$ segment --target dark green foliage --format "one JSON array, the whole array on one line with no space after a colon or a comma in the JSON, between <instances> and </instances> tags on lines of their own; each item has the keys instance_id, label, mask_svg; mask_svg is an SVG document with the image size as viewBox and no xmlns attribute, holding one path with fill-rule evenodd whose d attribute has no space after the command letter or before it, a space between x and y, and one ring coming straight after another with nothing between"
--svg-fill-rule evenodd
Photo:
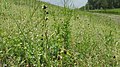
<instances>
[{"instance_id":1,"label":"dark green foliage","mask_svg":"<svg viewBox=\"0 0 120 67\"><path fill-rule=\"evenodd\" d=\"M120 0L88 0L88 4L85 6L89 6L89 9L102 9L100 8L104 9L106 9L109 8L107 9L114 8L120 8Z\"/></svg>"}]
</instances>

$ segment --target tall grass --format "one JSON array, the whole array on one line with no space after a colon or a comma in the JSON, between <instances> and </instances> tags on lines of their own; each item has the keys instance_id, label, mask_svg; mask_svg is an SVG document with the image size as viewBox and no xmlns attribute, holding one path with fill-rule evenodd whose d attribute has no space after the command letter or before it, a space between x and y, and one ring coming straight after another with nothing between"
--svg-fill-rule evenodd
<instances>
[{"instance_id":1,"label":"tall grass","mask_svg":"<svg viewBox=\"0 0 120 67\"><path fill-rule=\"evenodd\" d=\"M107 17L102 17L98 16L85 12L84 12L77 10L71 10L65 7L63 8L44 3L40 1L30 0L1 0L0 3L0 55L0 66L15 67L103 67L119 67L120 63L120 55L119 51L120 45L120 36L119 31L120 33L120 29L119 25L116 25L114 21Z\"/></svg>"}]
</instances>

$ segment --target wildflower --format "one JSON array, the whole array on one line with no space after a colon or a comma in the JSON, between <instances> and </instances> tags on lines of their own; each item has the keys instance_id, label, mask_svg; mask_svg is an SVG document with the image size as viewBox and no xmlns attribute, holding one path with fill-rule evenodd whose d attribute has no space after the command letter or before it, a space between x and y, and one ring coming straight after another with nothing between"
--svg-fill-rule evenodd
<instances>
[{"instance_id":1,"label":"wildflower","mask_svg":"<svg viewBox=\"0 0 120 67\"><path fill-rule=\"evenodd\" d=\"M59 52L61 52L61 49L59 49Z\"/></svg>"},{"instance_id":2,"label":"wildflower","mask_svg":"<svg viewBox=\"0 0 120 67\"><path fill-rule=\"evenodd\" d=\"M47 11L44 12L47 14L49 14L49 12Z\"/></svg>"},{"instance_id":3,"label":"wildflower","mask_svg":"<svg viewBox=\"0 0 120 67\"><path fill-rule=\"evenodd\" d=\"M29 67L28 63L26 66L27 67Z\"/></svg>"},{"instance_id":4,"label":"wildflower","mask_svg":"<svg viewBox=\"0 0 120 67\"><path fill-rule=\"evenodd\" d=\"M67 54L67 50L64 50L64 54Z\"/></svg>"},{"instance_id":5,"label":"wildflower","mask_svg":"<svg viewBox=\"0 0 120 67\"><path fill-rule=\"evenodd\" d=\"M57 57L53 56L53 60L54 59Z\"/></svg>"},{"instance_id":6,"label":"wildflower","mask_svg":"<svg viewBox=\"0 0 120 67\"><path fill-rule=\"evenodd\" d=\"M43 40L43 38L40 39Z\"/></svg>"},{"instance_id":7,"label":"wildflower","mask_svg":"<svg viewBox=\"0 0 120 67\"><path fill-rule=\"evenodd\" d=\"M45 66L43 65L45 64L41 64L41 67Z\"/></svg>"},{"instance_id":8,"label":"wildflower","mask_svg":"<svg viewBox=\"0 0 120 67\"><path fill-rule=\"evenodd\" d=\"M77 18L78 19L79 19L78 15Z\"/></svg>"},{"instance_id":9,"label":"wildflower","mask_svg":"<svg viewBox=\"0 0 120 67\"><path fill-rule=\"evenodd\" d=\"M77 65L76 61L74 64L75 65Z\"/></svg>"},{"instance_id":10,"label":"wildflower","mask_svg":"<svg viewBox=\"0 0 120 67\"><path fill-rule=\"evenodd\" d=\"M46 14L49 14L47 11Z\"/></svg>"},{"instance_id":11,"label":"wildflower","mask_svg":"<svg viewBox=\"0 0 120 67\"><path fill-rule=\"evenodd\" d=\"M7 64L3 64L3 67L7 67Z\"/></svg>"},{"instance_id":12,"label":"wildflower","mask_svg":"<svg viewBox=\"0 0 120 67\"><path fill-rule=\"evenodd\" d=\"M116 56L113 56L113 58L116 58Z\"/></svg>"},{"instance_id":13,"label":"wildflower","mask_svg":"<svg viewBox=\"0 0 120 67\"><path fill-rule=\"evenodd\" d=\"M45 20L48 20L48 17L45 17Z\"/></svg>"},{"instance_id":14,"label":"wildflower","mask_svg":"<svg viewBox=\"0 0 120 67\"><path fill-rule=\"evenodd\" d=\"M40 35L35 35L38 37Z\"/></svg>"},{"instance_id":15,"label":"wildflower","mask_svg":"<svg viewBox=\"0 0 120 67\"><path fill-rule=\"evenodd\" d=\"M44 24L42 24L42 27L44 27Z\"/></svg>"},{"instance_id":16,"label":"wildflower","mask_svg":"<svg viewBox=\"0 0 120 67\"><path fill-rule=\"evenodd\" d=\"M48 6L44 5L43 4L42 9L46 10L44 9L47 9L47 7Z\"/></svg>"},{"instance_id":17,"label":"wildflower","mask_svg":"<svg viewBox=\"0 0 120 67\"><path fill-rule=\"evenodd\" d=\"M57 19L53 18L54 21Z\"/></svg>"},{"instance_id":18,"label":"wildflower","mask_svg":"<svg viewBox=\"0 0 120 67\"><path fill-rule=\"evenodd\" d=\"M44 34L40 35L43 36L43 35Z\"/></svg>"},{"instance_id":19,"label":"wildflower","mask_svg":"<svg viewBox=\"0 0 120 67\"><path fill-rule=\"evenodd\" d=\"M62 58L62 56L58 55L58 60L61 60Z\"/></svg>"},{"instance_id":20,"label":"wildflower","mask_svg":"<svg viewBox=\"0 0 120 67\"><path fill-rule=\"evenodd\" d=\"M60 54L63 53L63 54L67 54L67 50L65 49L59 49Z\"/></svg>"}]
</instances>

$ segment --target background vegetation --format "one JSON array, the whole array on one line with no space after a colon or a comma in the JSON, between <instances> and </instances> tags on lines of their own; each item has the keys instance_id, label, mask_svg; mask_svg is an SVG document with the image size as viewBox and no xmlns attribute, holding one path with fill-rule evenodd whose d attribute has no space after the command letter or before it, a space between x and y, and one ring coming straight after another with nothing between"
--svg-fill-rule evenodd
<instances>
[{"instance_id":1,"label":"background vegetation","mask_svg":"<svg viewBox=\"0 0 120 67\"><path fill-rule=\"evenodd\" d=\"M101 9L93 10L89 10L89 12L99 13L103 13L110 14L120 15L120 9L119 8L117 9L112 9L100 10Z\"/></svg>"},{"instance_id":2,"label":"background vegetation","mask_svg":"<svg viewBox=\"0 0 120 67\"><path fill-rule=\"evenodd\" d=\"M87 7L90 9L102 9L100 8L105 9L118 8L120 8L120 0L88 0L88 2L86 6Z\"/></svg>"}]
</instances>

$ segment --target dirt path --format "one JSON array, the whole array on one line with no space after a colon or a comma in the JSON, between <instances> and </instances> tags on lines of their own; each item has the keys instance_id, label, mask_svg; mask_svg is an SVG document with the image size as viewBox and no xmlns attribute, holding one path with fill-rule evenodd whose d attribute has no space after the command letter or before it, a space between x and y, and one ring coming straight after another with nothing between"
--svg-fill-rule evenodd
<instances>
[{"instance_id":1,"label":"dirt path","mask_svg":"<svg viewBox=\"0 0 120 67\"><path fill-rule=\"evenodd\" d=\"M120 15L109 14L97 13L93 13L96 15L108 17L112 19L114 21L118 23L120 23Z\"/></svg>"}]
</instances>

